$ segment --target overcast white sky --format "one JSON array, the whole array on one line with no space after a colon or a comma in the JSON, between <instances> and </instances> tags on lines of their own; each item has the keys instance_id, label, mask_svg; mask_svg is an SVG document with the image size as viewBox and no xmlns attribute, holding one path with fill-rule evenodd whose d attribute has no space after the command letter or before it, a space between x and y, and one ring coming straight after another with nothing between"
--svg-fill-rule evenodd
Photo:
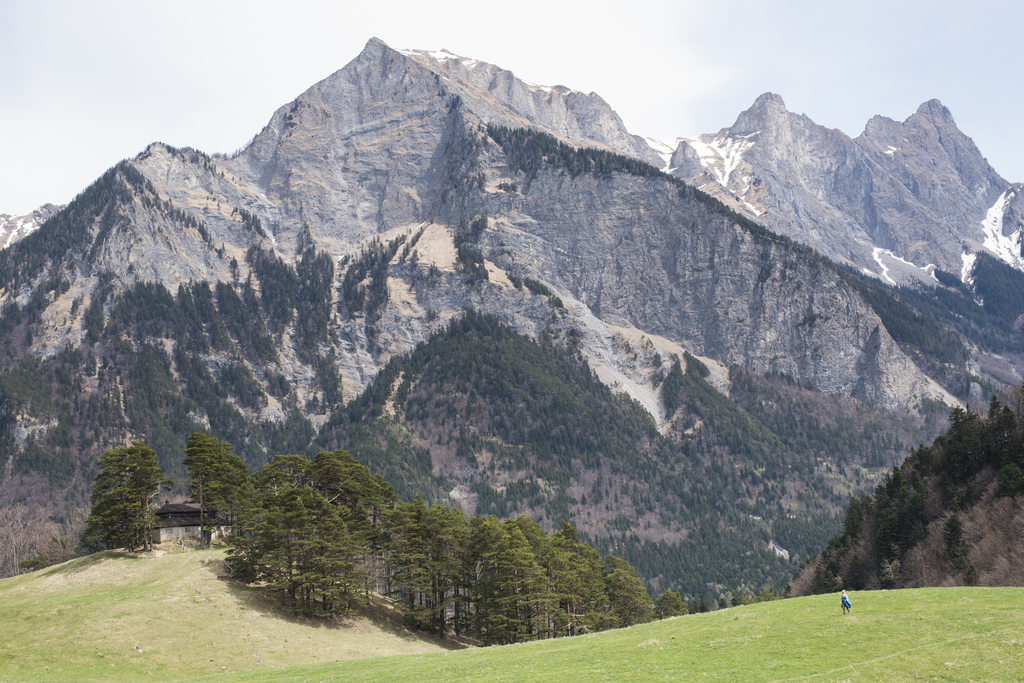
<instances>
[{"instance_id":1,"label":"overcast white sky","mask_svg":"<svg viewBox=\"0 0 1024 683\"><path fill-rule=\"evenodd\" d=\"M274 110L356 57L370 37L377 36L394 48L442 49L496 64L531 82L597 92L618 112L631 132L666 140L727 127L764 91L782 94L789 109L855 137L876 113L903 121L924 101L938 97L999 173L1009 181L1024 182L1024 127L1020 112L1022 91L1020 30L1024 6L1019 0L699 0L478 1L292 2L183 0L173 2L5 0L0 3L0 213L23 214L46 202L66 203L109 167L157 140L210 152L230 152L245 144L269 119Z\"/></svg>"}]
</instances>

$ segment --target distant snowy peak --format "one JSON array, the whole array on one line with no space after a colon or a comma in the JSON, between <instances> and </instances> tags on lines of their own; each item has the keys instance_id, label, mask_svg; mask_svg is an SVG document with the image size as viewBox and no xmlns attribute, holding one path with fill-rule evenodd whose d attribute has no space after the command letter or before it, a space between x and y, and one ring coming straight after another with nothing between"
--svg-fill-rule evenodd
<instances>
[{"instance_id":1,"label":"distant snowy peak","mask_svg":"<svg viewBox=\"0 0 1024 683\"><path fill-rule=\"evenodd\" d=\"M34 232L48 219L65 207L47 204L23 216L13 216L9 214L0 214L0 249L4 249Z\"/></svg>"},{"instance_id":2,"label":"distant snowy peak","mask_svg":"<svg viewBox=\"0 0 1024 683\"><path fill-rule=\"evenodd\" d=\"M934 281L934 269L968 272L961 255L985 251L1024 271L1024 185L1013 186L995 172L970 138L957 128L950 110L935 99L924 103L903 122L875 115L856 138L818 124L805 115L789 112L779 94L764 93L728 127L716 133L677 139L670 144L647 142L671 173L767 227L814 248L838 262L854 266L887 282Z\"/></svg>"}]
</instances>

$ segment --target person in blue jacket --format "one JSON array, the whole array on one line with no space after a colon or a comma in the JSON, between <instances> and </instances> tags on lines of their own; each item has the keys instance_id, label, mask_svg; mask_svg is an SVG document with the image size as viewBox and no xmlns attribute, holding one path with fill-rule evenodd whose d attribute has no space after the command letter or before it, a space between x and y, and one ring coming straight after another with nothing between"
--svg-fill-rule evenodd
<instances>
[{"instance_id":1,"label":"person in blue jacket","mask_svg":"<svg viewBox=\"0 0 1024 683\"><path fill-rule=\"evenodd\" d=\"M848 596L844 588L841 594L841 606L844 614L851 612L851 604Z\"/></svg>"}]
</instances>

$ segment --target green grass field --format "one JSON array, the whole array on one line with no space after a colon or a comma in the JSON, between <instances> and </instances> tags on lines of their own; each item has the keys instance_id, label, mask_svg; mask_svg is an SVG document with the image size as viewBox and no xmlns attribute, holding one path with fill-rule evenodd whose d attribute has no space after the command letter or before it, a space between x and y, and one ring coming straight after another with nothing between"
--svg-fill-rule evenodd
<instances>
[{"instance_id":1,"label":"green grass field","mask_svg":"<svg viewBox=\"0 0 1024 683\"><path fill-rule=\"evenodd\" d=\"M215 673L240 672L354 658L443 651L454 644L409 633L383 608L338 624L292 616L256 592L222 577L223 550L167 553L153 558L128 557L116 552L99 553L34 573L0 581L0 681L161 681L189 679Z\"/></svg>"},{"instance_id":2,"label":"green grass field","mask_svg":"<svg viewBox=\"0 0 1024 683\"><path fill-rule=\"evenodd\" d=\"M1024 588L951 588L853 593L854 614L843 617L835 595L784 600L683 617L606 633L513 646L444 650L455 645L409 634L385 617L363 616L338 627L280 615L263 597L215 576L221 553L208 550L139 560L103 554L0 583L0 681L59 680L368 681L736 681L1024 681L1024 624L1016 610L1024 600Z\"/></svg>"}]
</instances>

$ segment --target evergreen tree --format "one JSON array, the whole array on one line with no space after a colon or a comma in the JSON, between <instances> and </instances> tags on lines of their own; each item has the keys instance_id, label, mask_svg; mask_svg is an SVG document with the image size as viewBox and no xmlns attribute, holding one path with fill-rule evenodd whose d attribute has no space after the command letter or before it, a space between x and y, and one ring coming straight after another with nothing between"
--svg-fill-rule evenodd
<instances>
[{"instance_id":1,"label":"evergreen tree","mask_svg":"<svg viewBox=\"0 0 1024 683\"><path fill-rule=\"evenodd\" d=\"M221 510L229 511L247 472L245 465L239 457L231 452L232 446L214 437L195 432L189 437L185 451L184 463L191 481L189 491L201 508L201 547L208 542L206 524L208 509L217 506L224 506Z\"/></svg>"},{"instance_id":2,"label":"evergreen tree","mask_svg":"<svg viewBox=\"0 0 1024 683\"><path fill-rule=\"evenodd\" d=\"M334 505L312 486L306 475L309 463L305 456L277 456L276 458L241 487L240 501L244 503L247 517L239 519L239 527L249 536L234 539L230 555L239 576L282 591L290 597L294 610L311 615L341 614L364 602L365 573L360 563L367 550L364 539L351 530L357 515L344 506Z\"/></svg>"},{"instance_id":3,"label":"evergreen tree","mask_svg":"<svg viewBox=\"0 0 1024 683\"><path fill-rule=\"evenodd\" d=\"M663 619L688 613L687 607L679 593L669 590L665 590L655 601L657 611L659 618Z\"/></svg>"},{"instance_id":4,"label":"evergreen tree","mask_svg":"<svg viewBox=\"0 0 1024 683\"><path fill-rule=\"evenodd\" d=\"M560 608L552 615L552 630L555 635L571 636L586 632L601 630L607 627L609 620L605 610L607 601L605 591L603 570L604 566L599 554L593 548L576 540L576 532L570 525L564 524L562 533L550 535L546 548L545 561L551 593Z\"/></svg>"},{"instance_id":5,"label":"evergreen tree","mask_svg":"<svg viewBox=\"0 0 1024 683\"><path fill-rule=\"evenodd\" d=\"M456 605L460 598L463 552L470 527L461 511L448 509L439 505L428 507L418 494L412 503L399 503L391 512L389 521L390 537L388 560L396 592L402 596L402 603L406 619L419 628L432 630L443 636L448 626L449 610L456 616L456 629L461 630Z\"/></svg>"},{"instance_id":6,"label":"evergreen tree","mask_svg":"<svg viewBox=\"0 0 1024 683\"><path fill-rule=\"evenodd\" d=\"M474 607L470 627L471 633L488 645L515 642L516 625L513 618L506 611L507 605L503 600L503 589L501 569L499 559L509 543L508 531L492 514L486 518L475 517L471 522L473 529L471 533L467 563L472 569L470 580L470 595Z\"/></svg>"},{"instance_id":7,"label":"evergreen tree","mask_svg":"<svg viewBox=\"0 0 1024 683\"><path fill-rule=\"evenodd\" d=\"M154 517L152 510L153 501L161 487L169 484L156 463L156 452L143 443L135 442L130 446L105 451L99 458L100 470L93 484L91 500L92 507L83 536L82 546L93 549L126 547L130 553L136 548L152 549L151 530Z\"/></svg>"},{"instance_id":8,"label":"evergreen tree","mask_svg":"<svg viewBox=\"0 0 1024 683\"><path fill-rule=\"evenodd\" d=\"M546 621L547 611L552 597L548 591L545 573L536 560L527 537L517 525L509 524L498 552L492 554L492 565L494 570L492 586L494 605L500 616L501 629L494 634L499 639L491 642L520 642L537 639L546 634Z\"/></svg>"},{"instance_id":9,"label":"evergreen tree","mask_svg":"<svg viewBox=\"0 0 1024 683\"><path fill-rule=\"evenodd\" d=\"M606 559L607 569L605 577L606 590L609 602L609 609L615 620L615 626L624 627L650 621L653 617L650 599L635 569L624 560L614 555L609 555Z\"/></svg>"}]
</instances>

